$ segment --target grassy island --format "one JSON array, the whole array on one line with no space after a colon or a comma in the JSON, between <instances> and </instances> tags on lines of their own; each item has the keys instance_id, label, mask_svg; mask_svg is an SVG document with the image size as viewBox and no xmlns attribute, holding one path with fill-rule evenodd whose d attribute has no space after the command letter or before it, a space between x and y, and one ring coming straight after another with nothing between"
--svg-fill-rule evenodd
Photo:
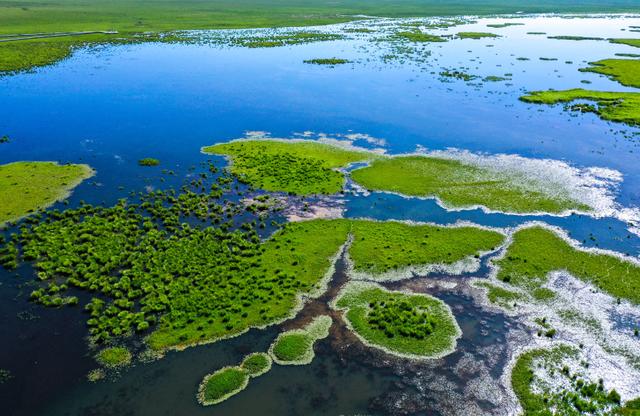
<instances>
[{"instance_id":1,"label":"grassy island","mask_svg":"<svg viewBox=\"0 0 640 416\"><path fill-rule=\"evenodd\" d=\"M632 92L609 92L593 91L581 89L570 89L572 90L557 91L553 90L545 91L535 91L519 98L526 103L547 104L567 103L578 100L584 100L596 103L598 107L591 110L604 120L624 123L632 125L640 125L640 93Z\"/></svg>"},{"instance_id":2,"label":"grassy island","mask_svg":"<svg viewBox=\"0 0 640 416\"><path fill-rule=\"evenodd\" d=\"M52 162L16 162L0 166L0 198L3 202L0 207L0 228L7 222L16 220L48 206L67 197L73 188L80 184L83 180L92 176L93 172L89 166L76 164L62 165Z\"/></svg>"},{"instance_id":3,"label":"grassy island","mask_svg":"<svg viewBox=\"0 0 640 416\"><path fill-rule=\"evenodd\" d=\"M199 403L205 406L217 404L224 401L245 389L247 387L250 377L248 372L239 367L226 367L206 376L200 384L197 396Z\"/></svg>"},{"instance_id":4,"label":"grassy island","mask_svg":"<svg viewBox=\"0 0 640 416\"><path fill-rule=\"evenodd\" d=\"M567 359L574 358L578 354L577 350L566 345L562 345L549 349L536 349L527 351L519 356L512 370L511 381L512 387L522 406L524 416L534 416L551 414L572 415L584 414L595 415L605 414L612 415L624 414L620 401L620 396L614 389L607 390L602 380L594 381L584 377L580 368L572 369L565 363ZM546 375L540 378L540 373Z\"/></svg>"},{"instance_id":5,"label":"grassy island","mask_svg":"<svg viewBox=\"0 0 640 416\"><path fill-rule=\"evenodd\" d=\"M352 62L348 60L340 58L314 58L316 59L305 60L304 63L310 64L321 65L325 65L332 66L346 64Z\"/></svg>"},{"instance_id":6,"label":"grassy island","mask_svg":"<svg viewBox=\"0 0 640 416\"><path fill-rule=\"evenodd\" d=\"M337 297L334 307L345 312L344 316L348 325L366 345L381 349L388 353L409 358L437 358L451 353L454 349L461 332L449 308L444 302L425 294L411 294L389 291L374 283L349 282Z\"/></svg>"},{"instance_id":7,"label":"grassy island","mask_svg":"<svg viewBox=\"0 0 640 416\"><path fill-rule=\"evenodd\" d=\"M332 323L332 318L326 315L322 315L316 317L308 324L303 328L289 331L280 334L268 350L275 363L282 365L302 365L309 364L315 356L313 348L314 344L319 340L327 337Z\"/></svg>"},{"instance_id":8,"label":"grassy island","mask_svg":"<svg viewBox=\"0 0 640 416\"><path fill-rule=\"evenodd\" d=\"M343 35L317 32L294 32L278 35L241 37L232 41L239 46L251 48L268 48L302 44L316 42L338 40L343 39Z\"/></svg>"},{"instance_id":9,"label":"grassy island","mask_svg":"<svg viewBox=\"0 0 640 416\"><path fill-rule=\"evenodd\" d=\"M354 221L351 230L353 241L348 251L356 273L364 273L373 277L400 271L411 266L419 266L450 265L463 260L492 250L502 244L504 236L500 233L476 227L446 227L431 225L413 225L397 222Z\"/></svg>"},{"instance_id":10,"label":"grassy island","mask_svg":"<svg viewBox=\"0 0 640 416\"><path fill-rule=\"evenodd\" d=\"M520 26L524 25L524 23L516 22L504 22L506 23L487 24L487 27L494 28L504 28L514 26Z\"/></svg>"},{"instance_id":11,"label":"grassy island","mask_svg":"<svg viewBox=\"0 0 640 416\"><path fill-rule=\"evenodd\" d=\"M395 36L399 39L408 41L413 42L425 43L430 42L446 42L447 40L440 36L427 33L417 30L412 31L406 31L398 32Z\"/></svg>"},{"instance_id":12,"label":"grassy island","mask_svg":"<svg viewBox=\"0 0 640 416\"><path fill-rule=\"evenodd\" d=\"M152 158L143 158L138 161L138 164L141 166L146 166L148 167L157 166L161 163L160 162L158 159Z\"/></svg>"},{"instance_id":13,"label":"grassy island","mask_svg":"<svg viewBox=\"0 0 640 416\"><path fill-rule=\"evenodd\" d=\"M493 33L483 32L459 32L456 36L460 39L474 39L493 38L497 38L501 36Z\"/></svg>"},{"instance_id":14,"label":"grassy island","mask_svg":"<svg viewBox=\"0 0 640 416\"><path fill-rule=\"evenodd\" d=\"M351 175L356 182L371 190L396 192L404 195L422 197L436 197L449 207L460 208L483 206L493 210L518 213L537 212L560 213L571 209L588 211L590 208L560 193L544 192L542 185L531 182L525 185L517 182L506 172L500 172L462 162L457 160L425 156L399 156L372 161L370 166L354 170Z\"/></svg>"},{"instance_id":15,"label":"grassy island","mask_svg":"<svg viewBox=\"0 0 640 416\"><path fill-rule=\"evenodd\" d=\"M117 368L126 366L130 364L132 359L132 354L127 348L123 347L110 347L100 351L96 356L96 360L105 367L110 368Z\"/></svg>"},{"instance_id":16,"label":"grassy island","mask_svg":"<svg viewBox=\"0 0 640 416\"><path fill-rule=\"evenodd\" d=\"M260 352L258 353L253 353L245 357L240 367L246 371L251 377L257 377L267 372L271 369L272 365L272 360L269 354Z\"/></svg>"},{"instance_id":17,"label":"grassy island","mask_svg":"<svg viewBox=\"0 0 640 416\"><path fill-rule=\"evenodd\" d=\"M498 279L529 291L542 298L546 298L544 291L540 291L542 285L547 282L547 277L550 272L559 271L565 271L582 280L592 284L615 298L626 299L635 304L640 304L640 264L613 255L588 251L574 246L550 229L540 226L534 226L518 230L513 237L513 241L507 248L504 257L493 262L499 268L497 275Z\"/></svg>"},{"instance_id":18,"label":"grassy island","mask_svg":"<svg viewBox=\"0 0 640 416\"><path fill-rule=\"evenodd\" d=\"M636 59L606 59L590 63L591 67L580 69L583 72L592 72L602 74L608 76L623 85L627 86L640 88L640 60Z\"/></svg>"},{"instance_id":19,"label":"grassy island","mask_svg":"<svg viewBox=\"0 0 640 416\"><path fill-rule=\"evenodd\" d=\"M215 145L203 148L203 152L228 156L231 161L231 171L241 179L255 187L271 191L282 191L299 195L320 194L332 194L338 192L342 189L345 179L343 174L335 169L344 167L353 162L364 161L375 157L374 153L356 151L311 141L247 140L238 140L227 143Z\"/></svg>"},{"instance_id":20,"label":"grassy island","mask_svg":"<svg viewBox=\"0 0 640 416\"><path fill-rule=\"evenodd\" d=\"M617 38L613 39L610 39L610 42L613 43L618 44L622 44L634 47L640 47L640 39L632 38Z\"/></svg>"},{"instance_id":21,"label":"grassy island","mask_svg":"<svg viewBox=\"0 0 640 416\"><path fill-rule=\"evenodd\" d=\"M559 36L549 36L546 38L550 39L561 40L582 41L590 40L595 41L600 41L605 39L598 37L573 36L575 35L561 35Z\"/></svg>"},{"instance_id":22,"label":"grassy island","mask_svg":"<svg viewBox=\"0 0 640 416\"><path fill-rule=\"evenodd\" d=\"M202 148L204 152L225 155L230 159L230 168L241 180L255 187L271 191L281 191L299 195L336 193L342 189L345 175L337 169L354 162L370 162L369 166L353 170L350 175L355 182L371 190L394 192L409 196L438 198L446 206L453 208L471 208L481 206L491 210L520 213L546 212L554 214L565 212L569 210L590 211L590 207L573 199L559 186L549 190L549 185L522 174L480 166L452 158L429 156L387 156L367 151L354 150L308 140L248 140L244 139Z\"/></svg>"}]
</instances>

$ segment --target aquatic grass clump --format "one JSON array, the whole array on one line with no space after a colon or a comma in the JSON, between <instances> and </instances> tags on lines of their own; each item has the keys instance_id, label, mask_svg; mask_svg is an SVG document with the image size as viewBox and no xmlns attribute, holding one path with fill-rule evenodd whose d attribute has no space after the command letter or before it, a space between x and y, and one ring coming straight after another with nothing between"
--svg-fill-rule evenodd
<instances>
[{"instance_id":1,"label":"aquatic grass clump","mask_svg":"<svg viewBox=\"0 0 640 416\"><path fill-rule=\"evenodd\" d=\"M418 294L390 291L374 283L357 281L347 283L333 303L333 307L344 312L344 318L350 328L366 345L380 349L390 354L408 358L421 359L442 357L454 351L457 339L462 333L450 309L444 302L425 294Z\"/></svg>"},{"instance_id":2,"label":"aquatic grass clump","mask_svg":"<svg viewBox=\"0 0 640 416\"><path fill-rule=\"evenodd\" d=\"M262 140L239 140L202 148L205 153L225 155L231 159L231 171L242 181L250 184L255 187L271 191L281 191L299 195L322 194L331 194L339 192L343 186L345 178L337 169L345 167L350 163L368 160L377 157L373 153L342 148L312 141L294 140L289 141L260 139Z\"/></svg>"},{"instance_id":3,"label":"aquatic grass clump","mask_svg":"<svg viewBox=\"0 0 640 416\"><path fill-rule=\"evenodd\" d=\"M339 58L317 58L313 59L305 60L303 62L308 64L323 65L332 66L346 64L351 62L350 60Z\"/></svg>"},{"instance_id":4,"label":"aquatic grass clump","mask_svg":"<svg viewBox=\"0 0 640 416\"><path fill-rule=\"evenodd\" d=\"M144 166L148 167L157 166L161 163L160 162L158 159L152 158L143 158L138 161L138 163L140 166Z\"/></svg>"},{"instance_id":5,"label":"aquatic grass clump","mask_svg":"<svg viewBox=\"0 0 640 416\"><path fill-rule=\"evenodd\" d=\"M132 354L127 348L118 346L106 348L97 353L95 357L98 363L108 368L118 368L126 366L130 364L132 359Z\"/></svg>"},{"instance_id":6,"label":"aquatic grass clump","mask_svg":"<svg viewBox=\"0 0 640 416\"><path fill-rule=\"evenodd\" d=\"M437 42L445 42L448 40L440 36L427 33L417 30L412 31L402 31L395 34L396 38L412 42L424 43Z\"/></svg>"},{"instance_id":7,"label":"aquatic grass clump","mask_svg":"<svg viewBox=\"0 0 640 416\"><path fill-rule=\"evenodd\" d=\"M269 352L275 363L282 365L305 365L311 363L315 355L313 346L316 342L327 337L332 323L332 317L325 315L314 317L312 321L303 328L287 331L280 334L270 347Z\"/></svg>"},{"instance_id":8,"label":"aquatic grass clump","mask_svg":"<svg viewBox=\"0 0 640 416\"><path fill-rule=\"evenodd\" d=\"M198 402L204 406L214 405L224 401L245 389L247 387L250 377L247 371L239 367L226 367L204 377L199 387L197 395Z\"/></svg>"},{"instance_id":9,"label":"aquatic grass clump","mask_svg":"<svg viewBox=\"0 0 640 416\"><path fill-rule=\"evenodd\" d=\"M354 275L365 275L369 278L386 280L395 276L401 277L413 275L404 271L408 268L420 270L427 268L438 270L470 258L479 258L482 254L492 251L501 245L505 237L500 233L473 226L457 227L448 227L420 224L410 224L393 221L381 222L375 221L353 220L351 231L353 240L349 248L349 257L353 264Z\"/></svg>"},{"instance_id":10,"label":"aquatic grass clump","mask_svg":"<svg viewBox=\"0 0 640 416\"><path fill-rule=\"evenodd\" d=\"M575 36L569 35L561 35L559 36L550 36L546 37L549 39L562 40L583 41L589 40L596 41L605 40L604 38L596 37Z\"/></svg>"},{"instance_id":11,"label":"aquatic grass clump","mask_svg":"<svg viewBox=\"0 0 640 416\"><path fill-rule=\"evenodd\" d=\"M545 293L549 290L542 287L547 281L550 273L556 271L565 271L577 278L590 283L615 298L628 300L635 304L640 304L640 263L616 254L608 252L582 249L562 235L557 230L537 225L519 229L514 235L503 256L492 263L497 267L497 278L506 283L525 289L541 300L550 298Z\"/></svg>"},{"instance_id":12,"label":"aquatic grass clump","mask_svg":"<svg viewBox=\"0 0 640 416\"><path fill-rule=\"evenodd\" d=\"M68 197L72 189L79 185L82 181L92 176L94 172L88 165L76 164L60 165L54 162L16 162L0 166L0 222L0 229L6 222L16 220Z\"/></svg>"},{"instance_id":13,"label":"aquatic grass clump","mask_svg":"<svg viewBox=\"0 0 640 416\"><path fill-rule=\"evenodd\" d=\"M456 37L460 39L473 39L494 38L498 38L502 36L493 33L483 32L460 32L458 33L457 33Z\"/></svg>"},{"instance_id":14,"label":"aquatic grass clump","mask_svg":"<svg viewBox=\"0 0 640 416\"><path fill-rule=\"evenodd\" d=\"M303 44L315 42L332 41L344 39L344 35L318 32L293 32L291 33L279 34L242 37L233 39L233 43L239 46L251 48L267 48Z\"/></svg>"},{"instance_id":15,"label":"aquatic grass clump","mask_svg":"<svg viewBox=\"0 0 640 416\"><path fill-rule=\"evenodd\" d=\"M252 377L257 377L264 374L270 370L272 366L272 360L269 354L260 352L247 355L242 362L240 366L243 369Z\"/></svg>"},{"instance_id":16,"label":"aquatic grass clump","mask_svg":"<svg viewBox=\"0 0 640 416\"><path fill-rule=\"evenodd\" d=\"M504 28L514 26L520 26L524 25L524 23L514 22L503 22L505 23L487 24L487 27L494 28Z\"/></svg>"},{"instance_id":17,"label":"aquatic grass clump","mask_svg":"<svg viewBox=\"0 0 640 416\"><path fill-rule=\"evenodd\" d=\"M583 72L591 72L605 75L625 86L640 88L640 60L634 59L607 59L589 63L590 67L579 69Z\"/></svg>"},{"instance_id":18,"label":"aquatic grass clump","mask_svg":"<svg viewBox=\"0 0 640 416\"><path fill-rule=\"evenodd\" d=\"M578 100L585 100L597 103L596 113L601 119L633 125L640 125L640 93L632 92L609 92L595 91L580 89L572 89L560 91L551 90L547 91L534 91L520 97L520 100L528 103L543 104L548 104L567 103Z\"/></svg>"},{"instance_id":19,"label":"aquatic grass clump","mask_svg":"<svg viewBox=\"0 0 640 416\"><path fill-rule=\"evenodd\" d=\"M400 156L374 160L369 166L352 171L351 176L354 181L370 190L393 192L409 196L438 198L445 206L455 208L465 208L481 206L496 211L522 213L542 212L556 214L569 210L590 211L590 206L577 200L559 183L551 190L549 184L527 177L525 172L494 168L472 164L460 159L422 155Z\"/></svg>"},{"instance_id":20,"label":"aquatic grass clump","mask_svg":"<svg viewBox=\"0 0 640 416\"><path fill-rule=\"evenodd\" d=\"M476 280L473 286L485 289L487 298L491 303L507 309L512 309L517 302L524 300L525 296L517 291L510 290L496 284L481 280Z\"/></svg>"},{"instance_id":21,"label":"aquatic grass clump","mask_svg":"<svg viewBox=\"0 0 640 416\"><path fill-rule=\"evenodd\" d=\"M478 78L476 75L472 75L462 71L454 70L444 70L446 71L441 71L439 74L441 77L452 78L468 82Z\"/></svg>"}]
</instances>

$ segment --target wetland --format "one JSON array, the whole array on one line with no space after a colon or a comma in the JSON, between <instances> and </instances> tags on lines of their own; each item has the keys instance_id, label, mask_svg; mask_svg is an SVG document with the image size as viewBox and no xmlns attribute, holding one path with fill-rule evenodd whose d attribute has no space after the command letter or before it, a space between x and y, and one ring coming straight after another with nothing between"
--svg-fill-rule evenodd
<instances>
[{"instance_id":1,"label":"wetland","mask_svg":"<svg viewBox=\"0 0 640 416\"><path fill-rule=\"evenodd\" d=\"M582 414L601 415L634 414L640 405L640 205L638 41L627 28L640 26L640 16L629 14L558 15L519 14L494 16L319 18L299 29L286 20L272 27L200 30L188 23L181 32L84 34L18 41L40 45L25 59L29 47L0 45L0 97L2 142L0 156L0 400L12 415L300 414L487 415Z\"/></svg>"}]
</instances>

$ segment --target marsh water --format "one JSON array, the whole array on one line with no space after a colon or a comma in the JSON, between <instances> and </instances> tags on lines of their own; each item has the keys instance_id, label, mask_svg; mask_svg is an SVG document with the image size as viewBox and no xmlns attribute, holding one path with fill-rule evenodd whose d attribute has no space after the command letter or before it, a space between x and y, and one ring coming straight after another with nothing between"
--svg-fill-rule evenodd
<instances>
[{"instance_id":1,"label":"marsh water","mask_svg":"<svg viewBox=\"0 0 640 416\"><path fill-rule=\"evenodd\" d=\"M403 55L392 49L382 33L400 22L380 20L323 27L319 30L340 33L346 28L371 27L375 32L347 35L348 39L254 50L205 40L196 44L152 44L113 46L79 50L68 59L47 68L0 78L0 135L8 135L12 141L0 145L0 164L21 160L50 160L90 164L98 173L76 189L69 200L69 207L84 202L112 204L132 191L179 186L195 165L212 158L199 152L202 146L237 138L251 131L267 132L273 137L319 137L350 141L363 147L382 147L390 154L413 152L417 147L435 150L453 148L488 154L515 154L530 158L561 160L576 168L602 167L619 171L624 179L613 191L620 206L640 207L640 129L604 122L595 115L569 113L560 106L535 106L517 100L527 90L582 88L598 90L630 90L603 76L577 71L589 62L639 50L602 41L549 40L546 36L632 37L628 27L640 25L640 16L561 17L555 16L516 16L507 18L485 18L452 28L431 30L439 34L474 31L499 33L496 39L460 39L424 45ZM527 330L503 314L477 304L463 276L420 276L391 286L432 293L450 305L464 333L455 352L445 358L417 363L393 358L364 347L338 323L316 349L316 359L308 366L276 366L267 374L252 381L244 392L217 406L205 408L197 404L195 394L202 376L218 368L237 363L246 353L268 349L280 326L249 332L234 339L171 353L159 361L137 364L102 382L88 383L86 373L96 367L85 338L87 333L81 308L47 309L27 302L34 275L28 264L11 273L0 269L0 367L11 374L0 386L0 405L4 415L366 414L508 414L512 406L510 395L500 383L508 359L505 345L514 340L526 343ZM639 255L640 239L623 220L573 215L567 217L506 215L478 210L448 211L432 200L414 200L384 193L344 195L345 216L423 221L448 224L461 220L503 228L538 219L561 227L584 244ZM490 82L443 79L440 71L460 68L479 77L508 75L509 81ZM175 170L176 176L162 175L159 169L139 168L137 160L148 156L161 159L161 168ZM304 59L343 57L353 62L333 67L305 64ZM485 25L507 21L524 25L492 29ZM333 284L338 284L344 265L339 261ZM485 266L475 276L488 274Z\"/></svg>"}]
</instances>

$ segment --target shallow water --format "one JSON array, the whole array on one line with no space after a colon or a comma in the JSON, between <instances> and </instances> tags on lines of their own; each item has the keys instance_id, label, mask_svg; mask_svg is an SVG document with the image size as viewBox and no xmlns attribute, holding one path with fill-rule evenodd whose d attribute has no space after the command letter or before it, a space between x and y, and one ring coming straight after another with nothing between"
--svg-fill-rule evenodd
<instances>
[{"instance_id":1,"label":"shallow water","mask_svg":"<svg viewBox=\"0 0 640 416\"><path fill-rule=\"evenodd\" d=\"M22 160L53 160L89 163L98 174L78 187L70 198L71 207L82 201L111 204L135 190L176 187L190 174L189 167L214 158L200 153L199 147L243 136L246 131L267 131L274 137L290 137L305 130L337 136L356 132L384 140L387 153L414 152L417 146L437 150L456 148L492 154L502 153L561 160L580 168L595 166L619 170L625 179L617 190L616 201L626 207L640 206L640 165L637 160L639 129L607 123L590 114L574 115L563 111L562 106L538 107L517 100L525 90L576 88L630 90L602 76L578 71L587 62L611 57L618 52L637 53L638 49L599 41L562 41L525 33L540 30L552 35L632 37L621 29L640 24L640 18L563 19L559 17L506 18L526 24L496 30L485 26L505 19L481 19L476 23L433 32L486 31L504 35L499 39L459 40L425 46L406 59L381 60L390 50L389 43L370 41L387 37L382 31L390 21L368 22L379 33L352 36L347 40L265 49L246 49L214 44L188 45L132 45L80 51L61 63L29 73L0 78L0 135L9 135L12 142L0 145L0 163ZM12 378L0 385L0 403L13 415L338 414L453 414L459 409L472 413L508 414L514 403L498 383L508 359L507 340L515 332L526 339L525 331L504 315L475 304L465 284L450 290L424 287L424 277L395 285L432 293L451 305L464 333L456 352L442 359L419 364L397 360L363 347L337 324L329 338L318 343L314 363L299 367L275 367L267 374L252 381L247 390L215 408L201 408L194 398L200 378L217 368L236 363L246 352L266 350L278 329L255 330L231 340L172 353L157 362L135 365L114 379L92 384L85 381L86 373L95 367L86 344L82 312L78 309L47 310L27 302L32 273L27 266L16 272L0 271L0 368L10 370ZM629 233L627 224L614 218L514 216L473 211L447 211L432 200L405 199L390 194L346 195L345 216L424 221L448 224L463 220L494 227L513 227L530 220L541 220L563 228L586 245L639 255L640 237ZM513 74L511 82L442 82L439 71L460 68L478 76ZM332 57L350 58L354 63L333 68L304 64L303 59ZM138 168L136 161L146 156L161 159L161 168L175 170L176 176L161 175L159 169ZM478 381L494 386L495 397L481 396ZM357 24L329 26L321 30L337 31ZM541 61L540 57L559 58L555 61ZM360 139L358 145L373 146Z\"/></svg>"}]
</instances>

